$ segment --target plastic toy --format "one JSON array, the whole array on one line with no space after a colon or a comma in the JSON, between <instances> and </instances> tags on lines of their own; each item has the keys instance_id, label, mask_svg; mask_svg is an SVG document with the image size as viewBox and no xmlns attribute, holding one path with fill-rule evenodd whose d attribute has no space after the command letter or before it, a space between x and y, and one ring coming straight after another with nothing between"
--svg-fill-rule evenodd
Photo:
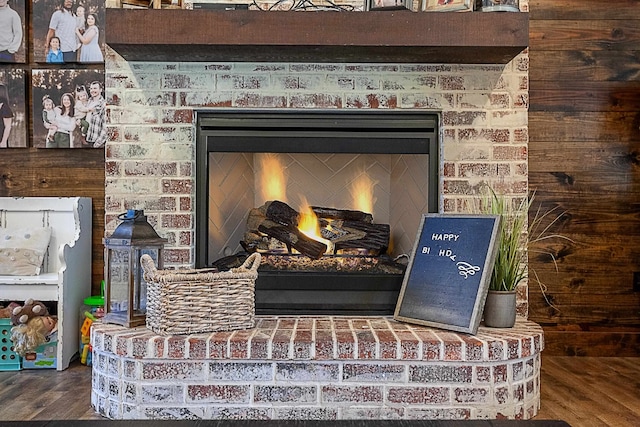
<instances>
[{"instance_id":1,"label":"plastic toy","mask_svg":"<svg viewBox=\"0 0 640 427\"><path fill-rule=\"evenodd\" d=\"M13 309L11 315L11 319L14 326L22 325L26 325L30 320L36 317L45 316L49 314L46 306L42 302L36 301L30 298L25 301L24 306L18 306Z\"/></svg>"},{"instance_id":2,"label":"plastic toy","mask_svg":"<svg viewBox=\"0 0 640 427\"><path fill-rule=\"evenodd\" d=\"M12 313L15 308L20 306L16 303L15 302L11 302L7 307L4 307L0 306L0 318L11 318Z\"/></svg>"},{"instance_id":3,"label":"plastic toy","mask_svg":"<svg viewBox=\"0 0 640 427\"><path fill-rule=\"evenodd\" d=\"M26 353L33 352L39 346L48 342L50 335L57 331L57 317L48 316L40 316L32 318L25 324L20 324L11 328L11 340L13 340L15 352L24 357Z\"/></svg>"}]
</instances>

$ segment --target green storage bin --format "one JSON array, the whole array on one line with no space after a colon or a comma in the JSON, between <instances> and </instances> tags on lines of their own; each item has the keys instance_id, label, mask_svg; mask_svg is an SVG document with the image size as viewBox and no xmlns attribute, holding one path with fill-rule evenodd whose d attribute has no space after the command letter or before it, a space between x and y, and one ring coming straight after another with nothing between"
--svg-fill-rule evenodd
<instances>
[{"instance_id":1,"label":"green storage bin","mask_svg":"<svg viewBox=\"0 0 640 427\"><path fill-rule=\"evenodd\" d=\"M10 338L11 336L11 329L12 325L10 319L1 318L0 321L0 371L14 371L21 370L21 360L18 354L13 349L13 344Z\"/></svg>"}]
</instances>

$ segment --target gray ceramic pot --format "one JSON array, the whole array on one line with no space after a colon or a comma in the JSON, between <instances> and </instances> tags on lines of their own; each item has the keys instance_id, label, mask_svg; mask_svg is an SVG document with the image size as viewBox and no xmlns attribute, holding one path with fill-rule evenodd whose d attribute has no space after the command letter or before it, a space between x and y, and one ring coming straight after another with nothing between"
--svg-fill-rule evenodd
<instances>
[{"instance_id":1,"label":"gray ceramic pot","mask_svg":"<svg viewBox=\"0 0 640 427\"><path fill-rule=\"evenodd\" d=\"M505 328L514 327L516 315L516 291L494 291L490 290L488 293L484 310L484 323L486 327Z\"/></svg>"}]
</instances>

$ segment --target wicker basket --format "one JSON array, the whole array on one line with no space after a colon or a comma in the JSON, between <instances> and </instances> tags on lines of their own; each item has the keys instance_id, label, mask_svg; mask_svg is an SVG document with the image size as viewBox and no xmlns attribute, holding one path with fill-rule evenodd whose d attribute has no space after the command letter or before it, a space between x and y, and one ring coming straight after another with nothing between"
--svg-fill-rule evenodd
<instances>
[{"instance_id":1,"label":"wicker basket","mask_svg":"<svg viewBox=\"0 0 640 427\"><path fill-rule=\"evenodd\" d=\"M211 270L157 270L152 258L146 254L141 257L141 263L147 285L147 303L146 326L157 334L188 334L245 329L254 327L255 307L255 281L258 275L257 270L260 265L261 255L255 252L239 267L223 272L211 272Z\"/></svg>"}]
</instances>

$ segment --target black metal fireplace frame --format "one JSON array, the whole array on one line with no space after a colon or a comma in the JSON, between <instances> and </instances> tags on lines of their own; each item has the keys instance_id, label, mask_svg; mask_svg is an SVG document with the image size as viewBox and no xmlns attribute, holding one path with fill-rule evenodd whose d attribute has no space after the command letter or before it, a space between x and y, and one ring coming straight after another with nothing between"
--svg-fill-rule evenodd
<instances>
[{"instance_id":1,"label":"black metal fireplace frame","mask_svg":"<svg viewBox=\"0 0 640 427\"><path fill-rule=\"evenodd\" d=\"M334 110L225 110L196 111L196 174L195 257L197 269L209 266L207 221L209 187L207 160L208 152L301 153L382 154L428 154L428 212L438 212L440 172L439 117L437 113L411 110ZM296 300L303 313L360 314L392 314L402 281L402 276L383 275L358 278L344 274L327 279L326 275L310 275L306 281L310 291L308 300ZM279 300L286 303L299 291L290 285L282 285L276 274L261 274L256 284L257 311L263 314L289 314L278 309ZM335 283L349 302L345 301L350 308L336 308L332 301L318 301L315 296L320 287L329 281ZM372 287L379 290L379 295L367 295L366 281L374 281Z\"/></svg>"}]
</instances>

